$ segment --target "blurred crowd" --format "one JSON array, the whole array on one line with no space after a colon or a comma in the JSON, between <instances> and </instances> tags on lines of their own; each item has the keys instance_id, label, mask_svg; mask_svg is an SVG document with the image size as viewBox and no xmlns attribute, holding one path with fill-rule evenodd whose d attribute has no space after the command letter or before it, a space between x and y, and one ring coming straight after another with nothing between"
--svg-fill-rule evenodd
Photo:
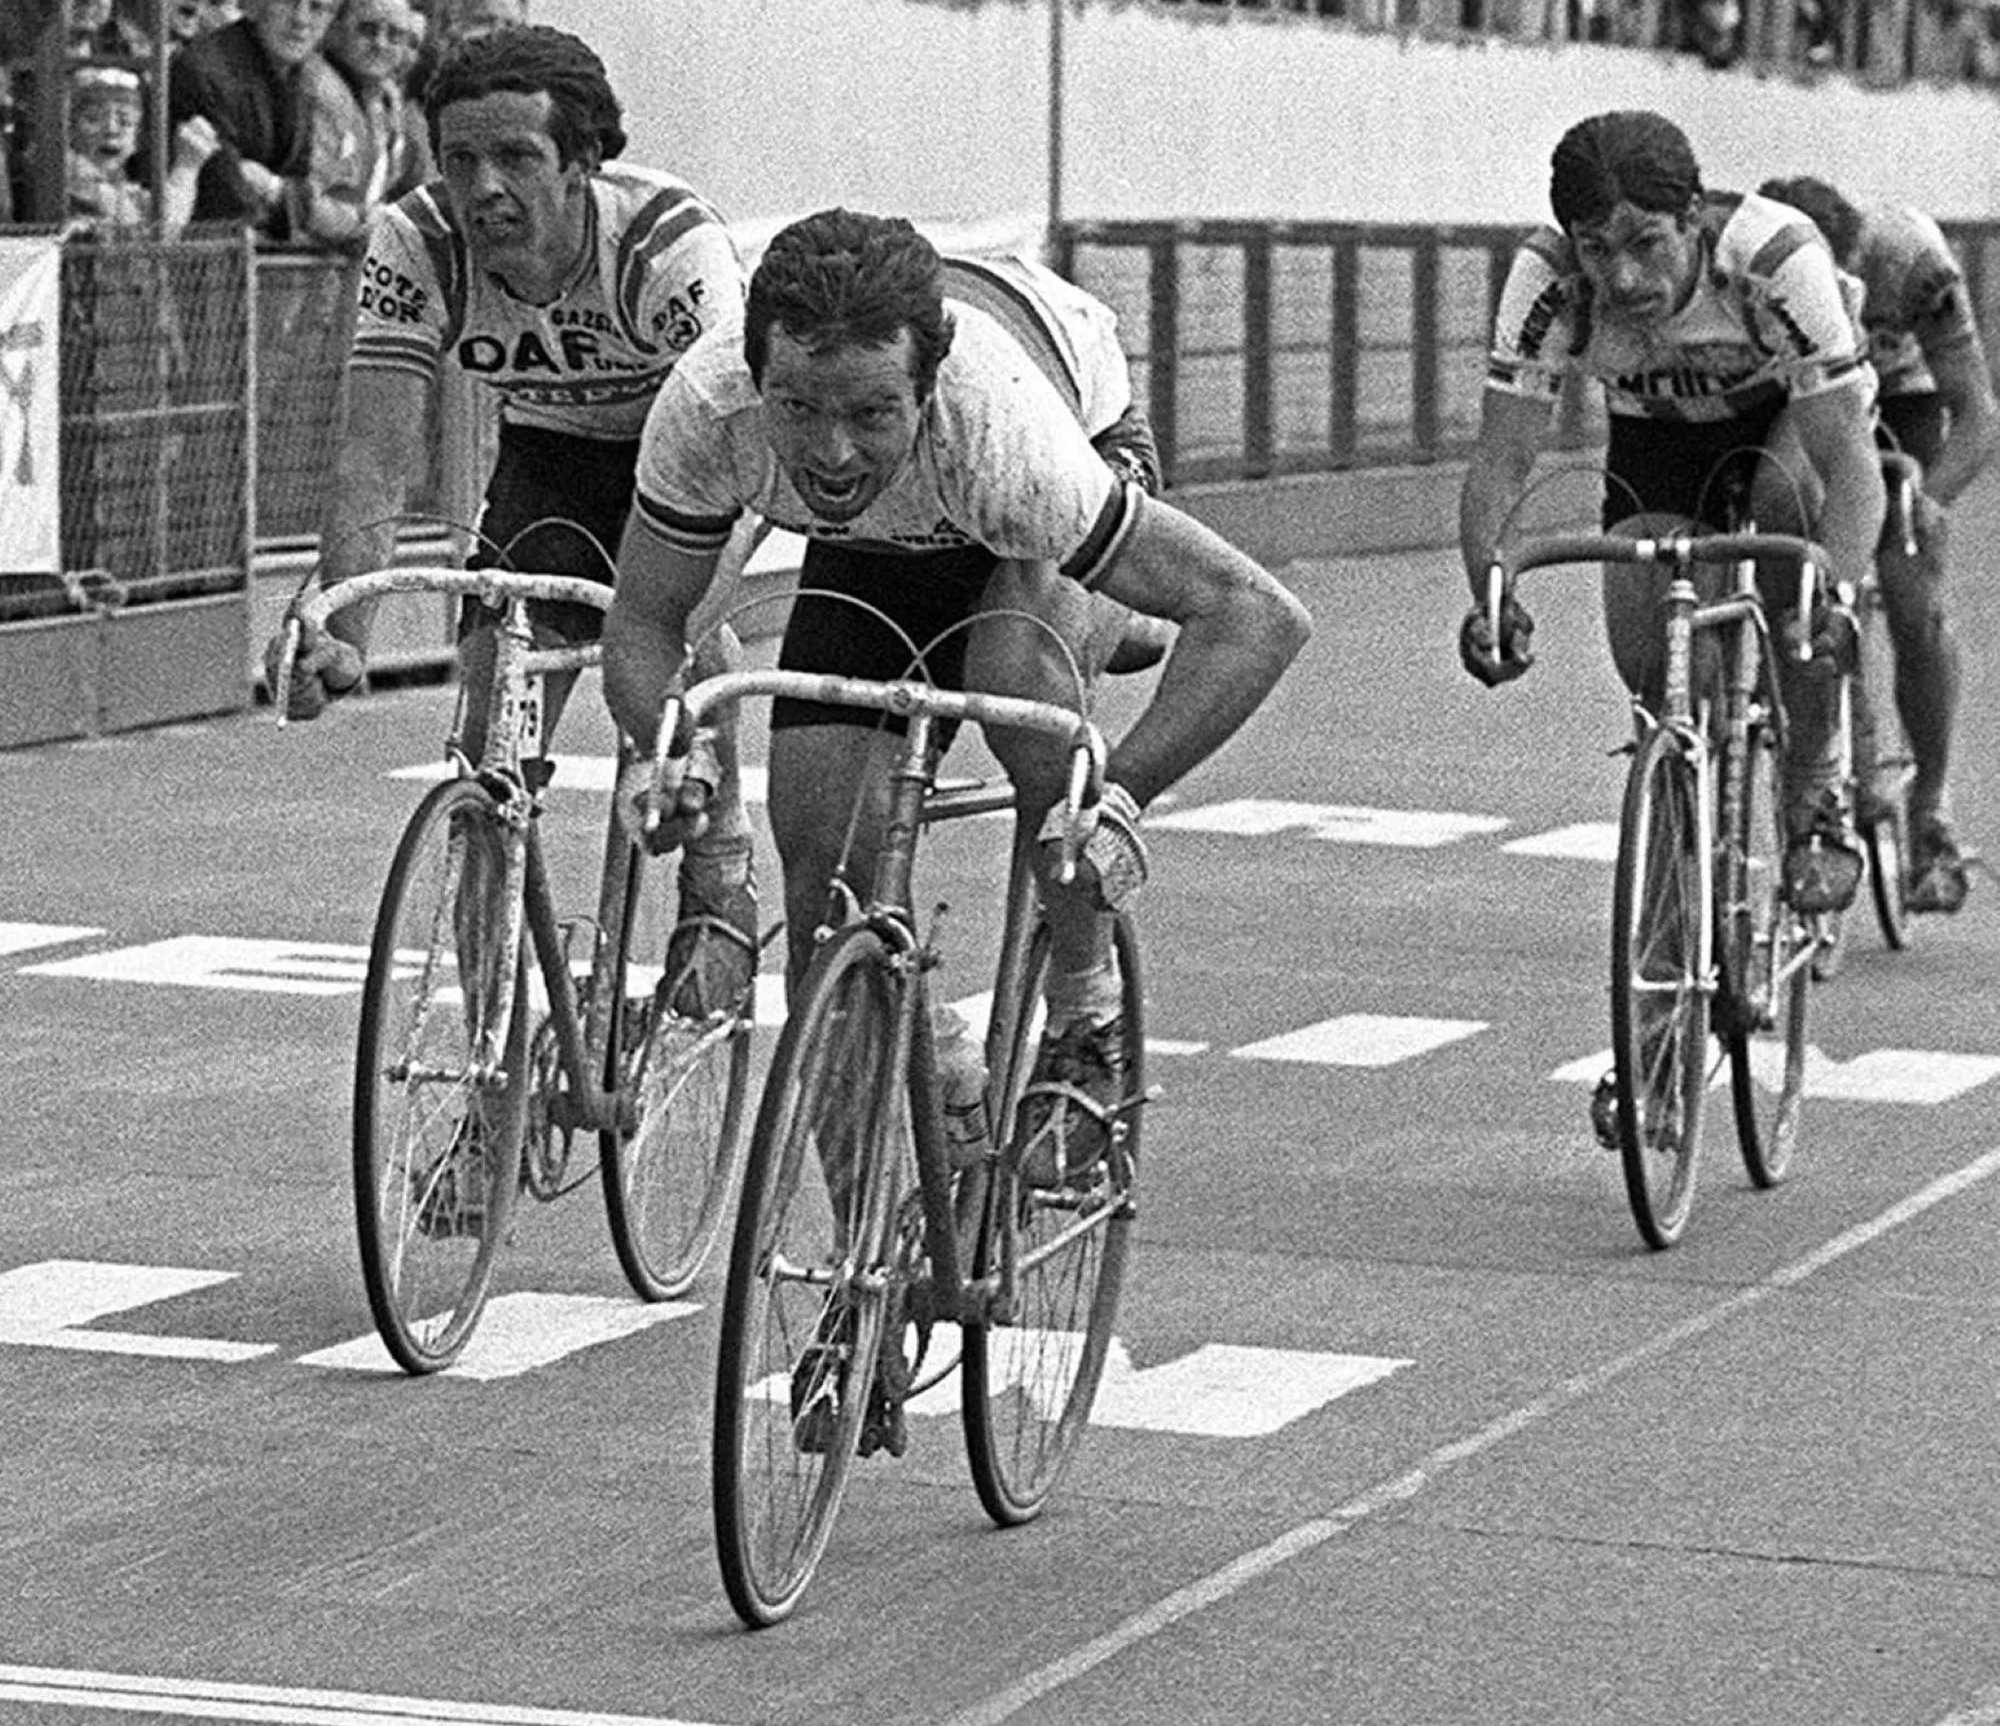
<instances>
[{"instance_id":1,"label":"blurred crowd","mask_svg":"<svg viewBox=\"0 0 2000 1726\"><path fill-rule=\"evenodd\" d=\"M8 0L0 9L0 124L6 171L0 178L0 220L95 232L158 229L171 237L193 224L247 226L268 243L335 250L359 249L372 209L429 178L433 168L422 106L422 89L444 44L525 20L528 0L67 0ZM154 120L164 67L164 130Z\"/></svg>"},{"instance_id":2,"label":"blurred crowd","mask_svg":"<svg viewBox=\"0 0 2000 1726\"><path fill-rule=\"evenodd\" d=\"M1152 0L1188 16L1299 15L1338 20L1360 28L1525 40L1586 42L1684 52L1719 70L1739 66L1804 76L1844 71L1870 83L1897 83L1912 80L2000 85L2000 0Z\"/></svg>"}]
</instances>

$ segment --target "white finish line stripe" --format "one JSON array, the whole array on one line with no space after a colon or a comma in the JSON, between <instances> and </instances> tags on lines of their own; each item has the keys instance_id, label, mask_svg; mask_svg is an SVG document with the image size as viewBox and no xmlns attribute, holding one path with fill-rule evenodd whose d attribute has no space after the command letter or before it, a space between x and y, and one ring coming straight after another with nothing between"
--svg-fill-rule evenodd
<instances>
[{"instance_id":1,"label":"white finish line stripe","mask_svg":"<svg viewBox=\"0 0 2000 1726\"><path fill-rule=\"evenodd\" d=\"M998 1726L1035 1702L1184 1620L1218 1603L1385 1510L1414 1499L1453 1468L1562 1413L1643 1366L1785 1292L1938 1205L2000 1172L2000 1147L1995 1147L1805 1256L1600 1365L1563 1380L1545 1393L1456 1441L1439 1446L1404 1473L1381 1482L1324 1515L1300 1525L1167 1596L1110 1631L947 1718L939 1726ZM1987 1726L1987 1716L1975 1714L1979 1726Z\"/></svg>"},{"instance_id":2,"label":"white finish line stripe","mask_svg":"<svg viewBox=\"0 0 2000 1726\"><path fill-rule=\"evenodd\" d=\"M38 1704L203 1719L272 1722L282 1726L379 1726L386 1721L411 1726L703 1726L696 1722L676 1718L453 1702L346 1692L280 1688L17 1666L0 1664L0 1703Z\"/></svg>"}]
</instances>

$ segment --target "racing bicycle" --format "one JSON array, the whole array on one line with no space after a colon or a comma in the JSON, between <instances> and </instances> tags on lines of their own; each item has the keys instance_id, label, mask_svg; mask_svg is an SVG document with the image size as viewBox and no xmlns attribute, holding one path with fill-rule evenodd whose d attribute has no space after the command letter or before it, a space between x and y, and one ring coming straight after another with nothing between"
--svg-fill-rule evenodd
<instances>
[{"instance_id":1,"label":"racing bicycle","mask_svg":"<svg viewBox=\"0 0 2000 1726\"><path fill-rule=\"evenodd\" d=\"M1007 782L940 783L941 730L953 720L1026 727L1069 743L1071 831L1100 786L1105 747L1095 729L1064 705L803 672L745 670L698 681L663 716L661 738L749 696L783 696L900 714L909 726L889 776L886 837L864 897L840 873L764 1083L734 1229L720 1329L712 1443L712 1498L720 1569L729 1601L747 1626L770 1626L792 1614L822 1559L857 1455L903 1451L905 1403L951 1370L939 1327L958 1326L961 1418L975 1490L994 1523L1016 1526L1038 1517L1081 1444L1110 1346L1134 1220L1143 1085L1143 1005L1137 935L1124 913L1113 917L1122 997L1123 1094L1110 1116L1102 1159L1049 1187L1025 1179L1016 1139L1022 1096L1037 1056L1050 949L1026 843L1016 837L985 1039L989 1133L984 1154L960 1168L948 1142L933 1006L944 964L943 905L921 926L911 891L922 834L936 823L1013 807Z\"/></svg>"},{"instance_id":2,"label":"racing bicycle","mask_svg":"<svg viewBox=\"0 0 2000 1726\"><path fill-rule=\"evenodd\" d=\"M484 748L476 761L459 748L464 706L447 751L452 772L425 795L403 830L382 889L364 985L353 1085L352 1160L360 1259L372 1318L392 1358L411 1375L438 1372L458 1359L483 1314L519 1191L552 1200L589 1177L568 1174L575 1136L594 1133L610 1235L625 1276L645 1300L671 1299L688 1289L722 1231L743 1155L753 999L707 1007L687 976L665 976L649 854L608 817L595 919L561 918L544 846L544 796L554 764L543 755L543 678L596 663L597 645L536 648L526 612L530 600L609 606L609 587L569 577L409 565L358 576L293 607L283 664L289 670L299 632L354 604L408 592L472 596L501 611ZM289 691L273 692L282 723Z\"/></svg>"},{"instance_id":3,"label":"racing bicycle","mask_svg":"<svg viewBox=\"0 0 2000 1726\"><path fill-rule=\"evenodd\" d=\"M1779 652L1813 658L1811 630L1783 644L1776 639L1757 586L1759 561L1797 571L1800 619L1827 601L1827 555L1815 543L1789 535L1741 532L1645 538L1600 534L1538 536L1494 557L1489 570L1488 623L1498 641L1501 606L1527 570L1558 565L1632 564L1671 571L1664 597L1665 686L1658 714L1634 700L1638 732L1623 796L1614 883L1610 983L1617 1142L1629 1207L1646 1244L1664 1249L1680 1239L1691 1211L1717 1043L1728 1061L1739 1148L1753 1184L1768 1189L1786 1177L1798 1142L1804 1099L1807 1018L1816 962L1834 940L1834 914L1795 909L1782 880L1785 833L1779 775L1788 729L1777 678ZM1722 672L1717 689L1696 688L1697 641L1713 641ZM1692 574L1704 565L1728 572L1715 598L1703 599Z\"/></svg>"}]
</instances>

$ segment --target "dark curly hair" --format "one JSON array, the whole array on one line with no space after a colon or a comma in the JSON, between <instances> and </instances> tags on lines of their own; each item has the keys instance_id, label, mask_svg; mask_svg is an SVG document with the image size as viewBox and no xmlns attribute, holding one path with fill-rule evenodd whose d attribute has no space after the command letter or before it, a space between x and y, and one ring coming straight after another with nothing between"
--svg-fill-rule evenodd
<instances>
[{"instance_id":1,"label":"dark curly hair","mask_svg":"<svg viewBox=\"0 0 2000 1726\"><path fill-rule=\"evenodd\" d=\"M1862 222L1861 212L1832 185L1811 176L1767 179L1758 189L1760 194L1796 208L1810 218L1821 231L1839 262L1851 257L1858 243Z\"/></svg>"},{"instance_id":2,"label":"dark curly hair","mask_svg":"<svg viewBox=\"0 0 2000 1726\"><path fill-rule=\"evenodd\" d=\"M1599 114L1574 125L1559 141L1551 158L1550 200L1557 223L1566 233L1581 223L1601 222L1620 202L1629 202L1644 211L1682 215L1703 195L1701 177L1691 145L1681 129L1658 113L1640 109Z\"/></svg>"},{"instance_id":3,"label":"dark curly hair","mask_svg":"<svg viewBox=\"0 0 2000 1726\"><path fill-rule=\"evenodd\" d=\"M831 208L794 222L773 237L752 275L747 296L744 354L754 380L761 388L773 323L808 349L844 345L891 346L906 327L913 341L912 374L919 402L928 398L953 336L953 322L944 307L942 264L936 249L906 220Z\"/></svg>"},{"instance_id":4,"label":"dark curly hair","mask_svg":"<svg viewBox=\"0 0 2000 1726\"><path fill-rule=\"evenodd\" d=\"M619 156L626 144L621 109L599 56L577 37L545 25L511 25L458 42L446 50L423 93L433 154L439 153L440 117L446 106L497 92L546 93L552 98L548 129L564 168L580 158L592 166Z\"/></svg>"}]
</instances>

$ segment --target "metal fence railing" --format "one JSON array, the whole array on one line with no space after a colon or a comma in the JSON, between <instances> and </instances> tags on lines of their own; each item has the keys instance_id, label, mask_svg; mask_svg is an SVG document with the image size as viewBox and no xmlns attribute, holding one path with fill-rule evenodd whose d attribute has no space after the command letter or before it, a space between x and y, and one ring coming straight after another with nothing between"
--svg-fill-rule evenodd
<instances>
[{"instance_id":1,"label":"metal fence railing","mask_svg":"<svg viewBox=\"0 0 2000 1726\"><path fill-rule=\"evenodd\" d=\"M241 591L249 580L253 521L246 479L254 467L251 351L244 339L254 299L253 255L245 239L233 238L163 244L134 238L70 243L62 259L60 459L61 575L9 575L0 586L0 621L61 614L81 608L147 604L170 598Z\"/></svg>"}]
</instances>

